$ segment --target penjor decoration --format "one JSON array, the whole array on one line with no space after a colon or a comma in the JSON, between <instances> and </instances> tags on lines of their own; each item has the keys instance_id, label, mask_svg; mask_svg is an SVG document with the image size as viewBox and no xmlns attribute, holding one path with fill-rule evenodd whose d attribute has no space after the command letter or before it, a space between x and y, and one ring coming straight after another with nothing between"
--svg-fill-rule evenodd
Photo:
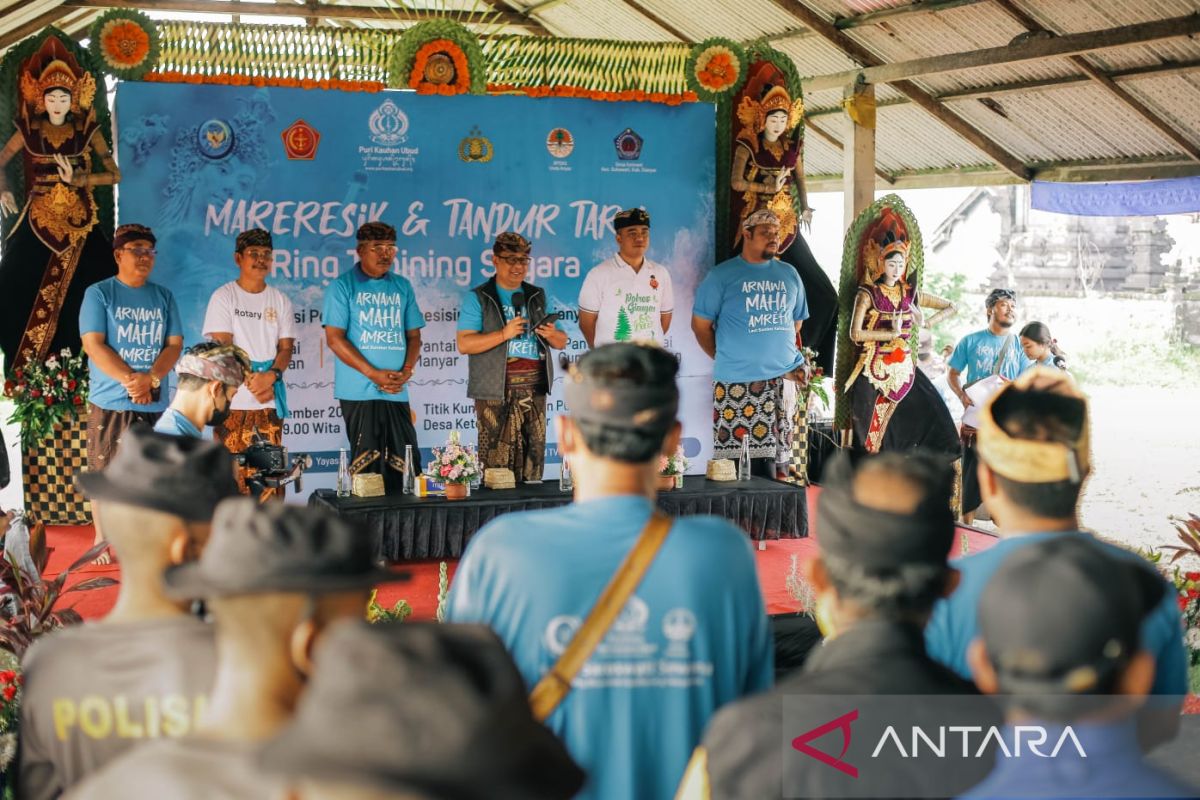
<instances>
[{"instance_id":1,"label":"penjor decoration","mask_svg":"<svg viewBox=\"0 0 1200 800\"><path fill-rule=\"evenodd\" d=\"M75 53L57 35L47 35L36 51L19 65L15 131L0 153L0 169L21 154L25 189L20 206L7 182L12 170L0 170L0 213L15 215L0 263L0 293L11 311L0 322L0 348L4 353L8 374L66 348L79 352L78 312L86 286L116 273L110 244L100 227L93 187L114 185L121 177L99 125L95 107L97 88L95 77L81 66ZM92 172L93 156L104 166L102 171Z\"/></svg>"},{"instance_id":2,"label":"penjor decoration","mask_svg":"<svg viewBox=\"0 0 1200 800\"><path fill-rule=\"evenodd\" d=\"M840 288L844 302L852 297L852 307L844 310L839 328L836 425L853 431L854 447L874 453L886 450L906 451L920 448L945 455L950 462L959 456L959 438L949 411L929 379L916 367L915 346L921 325L931 326L955 311L950 301L920 291L923 263L922 238L912 213L896 195L887 195L863 211L846 235ZM923 307L937 312L924 320Z\"/></svg>"}]
</instances>

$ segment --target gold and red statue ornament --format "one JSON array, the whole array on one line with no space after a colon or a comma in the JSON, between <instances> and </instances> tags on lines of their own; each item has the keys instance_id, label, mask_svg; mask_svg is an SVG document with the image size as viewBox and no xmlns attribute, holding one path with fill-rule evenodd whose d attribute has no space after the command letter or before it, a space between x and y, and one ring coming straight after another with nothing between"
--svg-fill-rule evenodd
<instances>
[{"instance_id":1,"label":"gold and red statue ornament","mask_svg":"<svg viewBox=\"0 0 1200 800\"><path fill-rule=\"evenodd\" d=\"M841 327L837 381L840 418L848 411L854 446L873 453L885 450L906 451L919 448L941 454L950 462L959 457L958 433L947 407L926 375L916 367L916 352L920 327L933 325L956 311L948 300L919 290L924 259L920 235L914 216L896 195L887 195L862 212L847 234L843 267L843 296L853 297L853 307ZM922 309L935 311L927 319Z\"/></svg>"},{"instance_id":2,"label":"gold and red statue ornament","mask_svg":"<svg viewBox=\"0 0 1200 800\"><path fill-rule=\"evenodd\" d=\"M21 65L16 130L0 152L0 213L19 215L5 244L0 267L0 293L11 312L0 317L0 348L4 352L6 374L67 348L77 353L80 347L78 317L85 287L116 272L110 243L100 228L92 187L117 183L121 176L97 121L94 105L97 83L56 36L49 36L38 50ZM7 184L4 169L18 154L24 159L25 195L20 205ZM93 153L103 165L103 171L92 172Z\"/></svg>"},{"instance_id":3,"label":"gold and red statue ornament","mask_svg":"<svg viewBox=\"0 0 1200 800\"><path fill-rule=\"evenodd\" d=\"M803 99L793 101L783 86L762 85L760 100L749 94L743 97L735 112L741 128L736 136L731 179L731 190L741 194L735 245L740 241L742 220L754 212L765 208L775 213L781 224L780 252L787 250L794 240L802 223L806 233L811 229L812 209L808 207L805 187L800 126L803 116ZM797 190L800 210L798 214L792 195L792 184ZM753 79L747 87L753 93Z\"/></svg>"}]
</instances>

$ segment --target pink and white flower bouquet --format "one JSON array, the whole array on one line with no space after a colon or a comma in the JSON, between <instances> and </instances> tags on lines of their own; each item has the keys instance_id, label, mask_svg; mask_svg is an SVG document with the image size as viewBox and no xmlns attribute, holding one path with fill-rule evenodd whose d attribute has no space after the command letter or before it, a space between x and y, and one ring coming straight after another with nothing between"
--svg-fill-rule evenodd
<instances>
[{"instance_id":1,"label":"pink and white flower bouquet","mask_svg":"<svg viewBox=\"0 0 1200 800\"><path fill-rule=\"evenodd\" d=\"M451 432L447 445L443 448L433 448L432 457L425 467L425 474L437 483L446 484L456 483L461 484L471 483L480 473L480 463L473 447L461 445L458 432Z\"/></svg>"}]
</instances>

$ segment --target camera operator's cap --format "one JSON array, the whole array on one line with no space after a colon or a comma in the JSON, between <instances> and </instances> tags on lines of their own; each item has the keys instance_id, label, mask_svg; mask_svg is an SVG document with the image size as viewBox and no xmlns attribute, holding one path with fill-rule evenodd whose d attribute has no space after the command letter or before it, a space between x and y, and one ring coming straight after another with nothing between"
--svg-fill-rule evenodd
<instances>
[{"instance_id":1,"label":"camera operator's cap","mask_svg":"<svg viewBox=\"0 0 1200 800\"><path fill-rule=\"evenodd\" d=\"M1090 469L1090 426L1087 400L1068 372L1054 368L1035 366L1022 373L1017 379L1006 384L986 402L980 412L977 439L978 455L991 470L1008 479L1023 483L1051 483L1065 481L1078 484L1086 477ZM1032 393L1041 394L1040 401L1050 414L1057 418L1078 423L1080 432L1074 441L1039 441L1010 435L1003 426L1015 402Z\"/></svg>"},{"instance_id":2,"label":"camera operator's cap","mask_svg":"<svg viewBox=\"0 0 1200 800\"><path fill-rule=\"evenodd\" d=\"M473 800L567 800L581 789L585 777L556 736L533 718L524 681L501 641L484 625L345 621L330 628L316 648L314 672L291 722L260 751L260 762L267 772L372 787L406 796Z\"/></svg>"},{"instance_id":3,"label":"camera operator's cap","mask_svg":"<svg viewBox=\"0 0 1200 800\"><path fill-rule=\"evenodd\" d=\"M531 253L531 242L520 234L512 231L506 231L497 235L493 247L493 253L510 252L525 255Z\"/></svg>"},{"instance_id":4,"label":"camera operator's cap","mask_svg":"<svg viewBox=\"0 0 1200 800\"><path fill-rule=\"evenodd\" d=\"M234 461L228 450L220 443L194 437L169 435L155 432L148 426L139 424L132 427L124 434L113 458L103 470L76 473L75 482L81 492L90 499L112 501L174 515L190 521L206 522L212 519L218 503L224 499L238 495L238 487L234 477Z\"/></svg>"},{"instance_id":5,"label":"camera operator's cap","mask_svg":"<svg viewBox=\"0 0 1200 800\"><path fill-rule=\"evenodd\" d=\"M241 348L234 344L223 345L213 342L205 342L187 349L180 357L174 370L180 375L190 375L208 381L218 381L228 386L241 386L245 381L246 375L252 371L251 362L247 353Z\"/></svg>"},{"instance_id":6,"label":"camera operator's cap","mask_svg":"<svg viewBox=\"0 0 1200 800\"><path fill-rule=\"evenodd\" d=\"M408 580L409 574L392 572L375 564L374 539L332 513L323 510L272 503L261 505L251 498L239 497L223 501L216 510L209 540L199 560L168 569L164 578L168 594L181 600L278 592L326 593L369 588L378 584Z\"/></svg>"},{"instance_id":7,"label":"camera operator's cap","mask_svg":"<svg viewBox=\"0 0 1200 800\"><path fill-rule=\"evenodd\" d=\"M650 216L644 209L638 208L630 208L617 213L614 218L613 226L615 231L619 231L625 228L637 226L650 226Z\"/></svg>"},{"instance_id":8,"label":"camera operator's cap","mask_svg":"<svg viewBox=\"0 0 1200 800\"><path fill-rule=\"evenodd\" d=\"M1008 693L1083 694L1091 691L1138 650L1142 622L1165 599L1166 581L1141 557L1103 544L1086 533L1056 534L1016 549L1004 561L986 585L979 604L980 633L1003 690Z\"/></svg>"},{"instance_id":9,"label":"camera operator's cap","mask_svg":"<svg viewBox=\"0 0 1200 800\"><path fill-rule=\"evenodd\" d=\"M859 502L855 497L854 486L855 477L864 464L881 456L864 456L855 464L846 450L839 451L824 469L820 504L821 526L819 551L848 559L869 570L892 570L908 565L945 566L954 539L955 523L950 501L953 490L953 470L934 456L917 453L906 459L905 470L919 470L926 475L928 484L935 488L911 512L901 513L874 508Z\"/></svg>"}]
</instances>

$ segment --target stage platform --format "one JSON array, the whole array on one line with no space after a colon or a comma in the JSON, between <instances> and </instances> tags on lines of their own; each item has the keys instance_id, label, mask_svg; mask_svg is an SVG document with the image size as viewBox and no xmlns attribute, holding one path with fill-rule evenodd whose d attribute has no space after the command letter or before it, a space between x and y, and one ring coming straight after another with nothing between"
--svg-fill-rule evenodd
<instances>
[{"instance_id":1,"label":"stage platform","mask_svg":"<svg viewBox=\"0 0 1200 800\"><path fill-rule=\"evenodd\" d=\"M379 555L393 561L460 557L471 537L486 523L505 513L563 506L571 501L571 493L560 491L556 480L538 485L522 485L510 490L478 489L464 500L448 501L439 497L422 498L406 495L365 498L339 498L332 490L322 489L311 493L308 506L326 508L359 525L376 537ZM683 488L658 493L658 506L671 516L708 515L723 516L747 532L753 540L797 539L808 536L807 494L805 489L789 483L761 478L732 482L714 482L700 476L687 476Z\"/></svg>"}]
</instances>

